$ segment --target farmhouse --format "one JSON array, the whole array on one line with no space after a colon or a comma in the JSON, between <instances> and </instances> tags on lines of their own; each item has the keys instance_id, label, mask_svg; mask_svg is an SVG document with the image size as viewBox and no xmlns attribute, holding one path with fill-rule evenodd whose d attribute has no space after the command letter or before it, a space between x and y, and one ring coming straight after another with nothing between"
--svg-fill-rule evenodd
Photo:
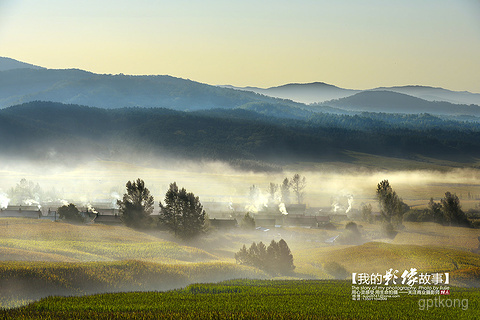
<instances>
[{"instance_id":1,"label":"farmhouse","mask_svg":"<svg viewBox=\"0 0 480 320\"><path fill-rule=\"evenodd\" d=\"M123 221L119 215L105 215L97 214L93 220L94 223L96 223L108 225L122 225L123 223Z\"/></svg>"},{"instance_id":2,"label":"farmhouse","mask_svg":"<svg viewBox=\"0 0 480 320\"><path fill-rule=\"evenodd\" d=\"M331 221L336 222L340 222L348 220L348 216L345 214L332 214L330 217Z\"/></svg>"},{"instance_id":3,"label":"farmhouse","mask_svg":"<svg viewBox=\"0 0 480 320\"><path fill-rule=\"evenodd\" d=\"M286 211L288 212L289 216L290 214L295 215L304 215L306 211L306 205L304 204L290 204L286 206Z\"/></svg>"},{"instance_id":4,"label":"farmhouse","mask_svg":"<svg viewBox=\"0 0 480 320\"><path fill-rule=\"evenodd\" d=\"M317 222L316 217L312 216L306 216L302 214L291 214L289 213L285 218L285 225L294 226L304 226L315 227L317 226Z\"/></svg>"},{"instance_id":5,"label":"farmhouse","mask_svg":"<svg viewBox=\"0 0 480 320\"><path fill-rule=\"evenodd\" d=\"M274 227L276 224L276 220L275 218L271 218L263 217L259 218L255 217L255 225L258 227Z\"/></svg>"},{"instance_id":6,"label":"farmhouse","mask_svg":"<svg viewBox=\"0 0 480 320\"><path fill-rule=\"evenodd\" d=\"M42 215L41 211L40 210L37 206L9 206L5 209L1 209L0 212L0 217L24 218L37 219L39 219Z\"/></svg>"},{"instance_id":7,"label":"farmhouse","mask_svg":"<svg viewBox=\"0 0 480 320\"><path fill-rule=\"evenodd\" d=\"M97 214L102 215L113 215L111 216L119 215L119 209L111 208L98 208L96 207L95 209Z\"/></svg>"},{"instance_id":8,"label":"farmhouse","mask_svg":"<svg viewBox=\"0 0 480 320\"><path fill-rule=\"evenodd\" d=\"M329 223L330 223L330 217L328 216L315 216L316 222L317 222L317 226L320 227L325 225Z\"/></svg>"},{"instance_id":9,"label":"farmhouse","mask_svg":"<svg viewBox=\"0 0 480 320\"><path fill-rule=\"evenodd\" d=\"M236 228L238 226L237 221L236 219L219 219L215 218L213 219L209 219L210 225L215 228L218 229L223 229L223 230Z\"/></svg>"},{"instance_id":10,"label":"farmhouse","mask_svg":"<svg viewBox=\"0 0 480 320\"><path fill-rule=\"evenodd\" d=\"M46 215L42 215L41 214L40 219L47 220L55 221L59 219L57 212L58 211L53 211L49 208L47 213Z\"/></svg>"}]
</instances>

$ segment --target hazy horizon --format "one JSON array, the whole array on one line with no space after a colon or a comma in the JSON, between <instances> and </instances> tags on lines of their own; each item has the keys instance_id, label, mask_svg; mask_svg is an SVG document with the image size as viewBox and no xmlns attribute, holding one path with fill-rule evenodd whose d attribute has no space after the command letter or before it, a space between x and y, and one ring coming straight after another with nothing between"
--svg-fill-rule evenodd
<instances>
[{"instance_id":1,"label":"hazy horizon","mask_svg":"<svg viewBox=\"0 0 480 320\"><path fill-rule=\"evenodd\" d=\"M480 186L478 182L480 170L468 168L451 170L444 172L433 170L385 170L356 167L342 169L332 165L316 169L300 168L296 170L290 167L281 172L255 172L236 169L221 161L205 161L201 162L169 158L153 158L145 163L134 163L120 160L116 161L96 160L67 165L36 163L29 161L4 162L0 168L0 197L5 195L23 179L39 184L42 190L47 193L54 190L58 198L52 201L71 202L81 207L96 203L115 203L125 192L125 184L138 178L143 179L154 197L156 208L159 201L163 202L170 183L175 182L200 198L201 203L216 202L245 204L249 211L255 213L267 205L269 183L281 184L284 178L291 178L296 172L306 178L305 203L308 207L338 207L345 211L349 205L358 211L363 203L371 203L376 207L376 185L383 180L389 180L392 186L409 206L426 206L430 198L442 199L446 191L460 195L467 208L474 206L477 200L466 199L467 193L480 198ZM260 192L254 200L249 197L250 188L253 184ZM38 204L43 201L37 199Z\"/></svg>"},{"instance_id":2,"label":"hazy horizon","mask_svg":"<svg viewBox=\"0 0 480 320\"><path fill-rule=\"evenodd\" d=\"M348 0L336 2L302 0L294 3L282 1L228 3L212 0L196 4L184 1L138 2L118 1L69 3L53 0L40 2L26 0L0 2L0 55L52 69L77 68L103 74L166 74L214 85L254 86L264 88L290 83L324 82L345 88L360 89L388 86L421 85L446 88L451 90L477 92L480 87L480 75L472 70L479 69L480 43L480 3L472 0L454 1L371 1L367 3Z\"/></svg>"}]
</instances>

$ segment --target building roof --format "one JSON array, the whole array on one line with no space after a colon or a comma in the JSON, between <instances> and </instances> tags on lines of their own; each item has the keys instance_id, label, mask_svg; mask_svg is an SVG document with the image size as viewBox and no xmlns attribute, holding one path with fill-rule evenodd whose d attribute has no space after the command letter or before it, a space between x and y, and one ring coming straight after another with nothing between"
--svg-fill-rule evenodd
<instances>
[{"instance_id":1,"label":"building roof","mask_svg":"<svg viewBox=\"0 0 480 320\"><path fill-rule=\"evenodd\" d=\"M0 211L0 217L7 217L26 218L32 218L37 219L41 217L41 213L39 210L35 211L29 210L24 210L18 211L20 210L12 210L6 209Z\"/></svg>"},{"instance_id":2,"label":"building roof","mask_svg":"<svg viewBox=\"0 0 480 320\"><path fill-rule=\"evenodd\" d=\"M118 215L98 215L92 220L96 223L107 224L123 224L123 222L120 216Z\"/></svg>"},{"instance_id":3,"label":"building roof","mask_svg":"<svg viewBox=\"0 0 480 320\"><path fill-rule=\"evenodd\" d=\"M35 205L34 206L24 205L10 205L4 210L19 211L40 211L39 206Z\"/></svg>"},{"instance_id":4,"label":"building roof","mask_svg":"<svg viewBox=\"0 0 480 320\"><path fill-rule=\"evenodd\" d=\"M212 218L214 219L209 219L210 225L217 228L223 228L221 229L229 228L233 228L237 226L237 220L235 219L220 219Z\"/></svg>"},{"instance_id":5,"label":"building roof","mask_svg":"<svg viewBox=\"0 0 480 320\"><path fill-rule=\"evenodd\" d=\"M330 221L330 217L328 216L315 216L316 221L319 222L328 222Z\"/></svg>"}]
</instances>

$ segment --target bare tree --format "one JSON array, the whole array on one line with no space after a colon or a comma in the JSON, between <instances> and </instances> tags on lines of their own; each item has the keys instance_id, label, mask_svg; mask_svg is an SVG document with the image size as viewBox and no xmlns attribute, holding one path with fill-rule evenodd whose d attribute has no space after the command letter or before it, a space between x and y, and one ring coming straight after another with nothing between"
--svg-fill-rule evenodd
<instances>
[{"instance_id":1,"label":"bare tree","mask_svg":"<svg viewBox=\"0 0 480 320\"><path fill-rule=\"evenodd\" d=\"M297 201L298 205L303 203L305 193L304 190L306 186L306 179L305 177L301 177L299 174L295 174L290 182L292 189L295 194Z\"/></svg>"},{"instance_id":2,"label":"bare tree","mask_svg":"<svg viewBox=\"0 0 480 320\"><path fill-rule=\"evenodd\" d=\"M276 194L279 188L278 184L272 183L270 183L269 186L269 204L274 204L276 201Z\"/></svg>"},{"instance_id":3,"label":"bare tree","mask_svg":"<svg viewBox=\"0 0 480 320\"><path fill-rule=\"evenodd\" d=\"M282 202L285 204L289 204L290 202L290 183L288 179L289 178L285 178L282 183L281 188L280 186L281 190Z\"/></svg>"}]
</instances>

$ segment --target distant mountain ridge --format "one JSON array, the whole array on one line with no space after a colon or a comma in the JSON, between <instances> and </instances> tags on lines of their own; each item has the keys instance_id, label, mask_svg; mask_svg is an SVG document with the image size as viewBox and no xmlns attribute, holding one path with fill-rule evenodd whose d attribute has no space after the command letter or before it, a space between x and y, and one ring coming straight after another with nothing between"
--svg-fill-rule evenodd
<instances>
[{"instance_id":1,"label":"distant mountain ridge","mask_svg":"<svg viewBox=\"0 0 480 320\"><path fill-rule=\"evenodd\" d=\"M406 94L412 96L429 101L442 101L449 102L455 104L471 104L480 105L480 94L476 93L472 93L467 91L453 91L441 88L436 87L422 86L397 86L393 87L380 87L371 90L380 91L389 91Z\"/></svg>"},{"instance_id":2,"label":"distant mountain ridge","mask_svg":"<svg viewBox=\"0 0 480 320\"><path fill-rule=\"evenodd\" d=\"M0 57L0 71L3 71L15 69L21 69L25 68L30 69L45 69L42 67L31 64L19 61L11 58L5 57Z\"/></svg>"},{"instance_id":3,"label":"distant mountain ridge","mask_svg":"<svg viewBox=\"0 0 480 320\"><path fill-rule=\"evenodd\" d=\"M301 104L260 95L254 93L222 88L166 75L150 76L140 76L96 74L78 69L25 69L11 69L0 72L0 108L32 101L51 101L69 104L76 104L102 108L141 107L160 107L178 110L195 110L217 108L232 108L254 102L267 102L273 104L282 104L301 108Z\"/></svg>"},{"instance_id":4,"label":"distant mountain ridge","mask_svg":"<svg viewBox=\"0 0 480 320\"><path fill-rule=\"evenodd\" d=\"M319 105L324 105L353 111L368 112L399 113L409 114L420 113L426 113L440 115L461 115L480 116L480 106L476 105L466 105L454 104L442 101L428 101L409 95L401 93L389 91L371 90L373 91L364 91L348 97L340 99L325 102Z\"/></svg>"},{"instance_id":5,"label":"distant mountain ridge","mask_svg":"<svg viewBox=\"0 0 480 320\"><path fill-rule=\"evenodd\" d=\"M165 108L183 111L242 108L268 115L278 114L281 118L304 118L309 116L309 112L319 113L352 114L356 112L377 112L430 113L439 115L472 116L479 117L480 94L465 92L459 92L438 88L419 86L409 86L371 89L362 91L341 88L323 82L305 83L293 83L266 89L252 87L238 88L231 86L214 86L165 75L137 76L125 75L97 74L77 69L47 69L8 58L0 58L0 108L7 107L33 101L50 101L68 104L74 104L111 109L112 108L135 107Z\"/></svg>"},{"instance_id":6,"label":"distant mountain ridge","mask_svg":"<svg viewBox=\"0 0 480 320\"><path fill-rule=\"evenodd\" d=\"M455 104L473 104L480 105L480 94L466 91L454 91L441 88L415 85L404 86L384 87L362 90L345 89L332 85L321 82L315 82L313 83L305 83L301 84L297 83L288 84L276 87L267 88L247 87L221 86L239 90L250 91L269 96L285 99L289 99L298 102L309 104L313 103L317 104L332 100L345 98L361 92L370 91L388 91L401 93L425 100L430 101L443 101Z\"/></svg>"},{"instance_id":7,"label":"distant mountain ridge","mask_svg":"<svg viewBox=\"0 0 480 320\"><path fill-rule=\"evenodd\" d=\"M245 87L223 86L224 87L245 91L251 91L256 93L278 98L285 99L307 104L312 103L347 97L356 93L360 92L360 90L355 90L339 88L339 87L322 82L315 82L313 83L307 83L303 84L299 83L293 83L264 89L255 87Z\"/></svg>"}]
</instances>

